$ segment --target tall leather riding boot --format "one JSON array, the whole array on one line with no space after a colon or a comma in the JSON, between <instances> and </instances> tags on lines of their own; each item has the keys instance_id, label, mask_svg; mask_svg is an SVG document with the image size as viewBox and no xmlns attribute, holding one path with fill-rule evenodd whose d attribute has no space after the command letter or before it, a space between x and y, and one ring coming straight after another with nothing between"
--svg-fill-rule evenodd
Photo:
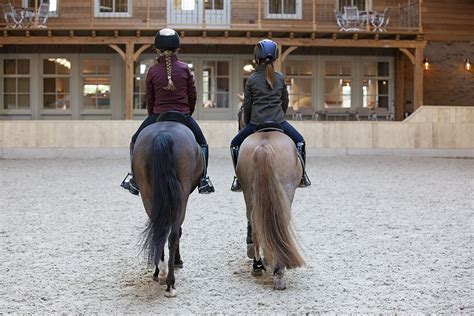
<instances>
[{"instance_id":1,"label":"tall leather riding boot","mask_svg":"<svg viewBox=\"0 0 474 316\"><path fill-rule=\"evenodd\" d=\"M298 153L300 154L303 162L303 173L301 181L299 185L300 188L311 186L311 182L308 177L305 170L306 164L306 154L305 143L303 142L298 142L296 145Z\"/></svg>"},{"instance_id":2,"label":"tall leather riding boot","mask_svg":"<svg viewBox=\"0 0 474 316\"><path fill-rule=\"evenodd\" d=\"M212 183L207 175L208 160L209 154L208 145L206 144L201 144L201 149L203 153L205 160L205 166L204 171L199 184L198 190L200 194L208 194L214 192L215 192L215 190Z\"/></svg>"},{"instance_id":3,"label":"tall leather riding boot","mask_svg":"<svg viewBox=\"0 0 474 316\"><path fill-rule=\"evenodd\" d=\"M139 194L139 190L133 178L133 174L131 173L132 172L128 173L122 182L121 185L124 189L128 190L131 194L137 195ZM130 144L130 162L132 165L133 157L133 152L134 144L132 141ZM129 176L131 180L127 181L127 179Z\"/></svg>"},{"instance_id":4,"label":"tall leather riding boot","mask_svg":"<svg viewBox=\"0 0 474 316\"><path fill-rule=\"evenodd\" d=\"M238 159L240 146L231 146L230 149L232 160L234 168L234 172L236 169L237 161ZM231 191L236 192L240 192L242 191L240 182L239 181L235 175L234 178L233 182L231 186Z\"/></svg>"}]
</instances>

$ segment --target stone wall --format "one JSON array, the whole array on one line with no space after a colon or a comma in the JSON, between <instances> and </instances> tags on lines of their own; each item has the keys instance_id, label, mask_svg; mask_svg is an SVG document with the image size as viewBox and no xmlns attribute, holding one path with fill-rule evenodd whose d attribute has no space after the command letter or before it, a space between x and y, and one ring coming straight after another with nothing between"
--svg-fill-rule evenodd
<instances>
[{"instance_id":1,"label":"stone wall","mask_svg":"<svg viewBox=\"0 0 474 316\"><path fill-rule=\"evenodd\" d=\"M402 122L383 121L377 122L370 121L364 122L326 122L300 121L291 123L305 136L308 147L319 151L340 154L360 154L385 153L427 151L428 155L439 155L439 150L454 150L442 155L459 155L455 150L461 150L463 156L474 156L474 107L428 107L420 108L406 120ZM0 158L61 157L82 157L127 156L131 136L139 126L140 121L0 121ZM228 148L230 141L237 131L237 123L233 121L201 121L199 122L211 148Z\"/></svg>"}]
</instances>

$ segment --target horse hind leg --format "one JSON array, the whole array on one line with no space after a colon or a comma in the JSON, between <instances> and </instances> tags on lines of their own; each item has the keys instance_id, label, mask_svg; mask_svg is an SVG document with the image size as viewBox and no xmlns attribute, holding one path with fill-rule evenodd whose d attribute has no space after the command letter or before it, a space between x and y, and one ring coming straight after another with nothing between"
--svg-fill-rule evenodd
<instances>
[{"instance_id":1,"label":"horse hind leg","mask_svg":"<svg viewBox=\"0 0 474 316\"><path fill-rule=\"evenodd\" d=\"M154 280L159 282L161 285L165 284L165 282L167 275L167 266L164 260L164 251L161 256L161 258L158 265L155 266L155 271L153 277Z\"/></svg>"},{"instance_id":2,"label":"horse hind leg","mask_svg":"<svg viewBox=\"0 0 474 316\"><path fill-rule=\"evenodd\" d=\"M178 246L176 252L175 259L174 263L175 269L179 269L183 268L183 262L181 259L180 250L179 241L182 235L182 229L180 226L179 233Z\"/></svg>"},{"instance_id":3,"label":"horse hind leg","mask_svg":"<svg viewBox=\"0 0 474 316\"><path fill-rule=\"evenodd\" d=\"M262 276L264 270L266 270L264 265L260 256L259 249L259 245L258 241L254 238L255 242L254 243L254 251L255 255L253 259L252 275L255 276Z\"/></svg>"},{"instance_id":4,"label":"horse hind leg","mask_svg":"<svg viewBox=\"0 0 474 316\"><path fill-rule=\"evenodd\" d=\"M173 229L169 237L169 254L168 267L169 271L166 279L166 283L167 287L165 293L165 297L176 297L177 293L175 288L175 284L174 265L176 252L179 242L179 230Z\"/></svg>"},{"instance_id":5,"label":"horse hind leg","mask_svg":"<svg viewBox=\"0 0 474 316\"><path fill-rule=\"evenodd\" d=\"M285 268L282 266L278 264L276 264L274 270L274 288L277 290L285 290L286 288L286 283L284 279L284 274Z\"/></svg>"}]
</instances>

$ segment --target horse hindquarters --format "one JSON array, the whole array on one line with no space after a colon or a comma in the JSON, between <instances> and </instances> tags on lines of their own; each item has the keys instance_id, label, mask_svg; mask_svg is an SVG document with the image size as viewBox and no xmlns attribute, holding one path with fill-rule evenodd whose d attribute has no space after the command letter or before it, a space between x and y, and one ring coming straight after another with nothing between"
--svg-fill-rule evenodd
<instances>
[{"instance_id":1,"label":"horse hindquarters","mask_svg":"<svg viewBox=\"0 0 474 316\"><path fill-rule=\"evenodd\" d=\"M145 232L144 248L148 249L148 258L149 262L158 265L162 253L167 239L173 226L178 228L177 222L181 217L182 203L181 199L182 191L181 185L178 179L175 161L175 143L171 135L167 133L160 132L153 138L152 151L148 157L149 157L151 194L150 198L151 202L151 211L149 214L149 220ZM174 262L175 257L169 259L170 264L167 281L167 292L174 291L174 270L171 266ZM177 242L174 237L172 242Z\"/></svg>"},{"instance_id":2,"label":"horse hindquarters","mask_svg":"<svg viewBox=\"0 0 474 316\"><path fill-rule=\"evenodd\" d=\"M302 266L304 262L298 251L296 243L294 239L294 233L290 224L291 218L291 206L287 196L275 172L275 153L272 147L268 141L264 140L256 147L254 154L254 169L256 172L253 178L252 191L253 195L252 204L252 226L255 232L256 237L263 248L265 258L270 262L274 263L276 269L280 270L286 268L290 269Z\"/></svg>"}]
</instances>

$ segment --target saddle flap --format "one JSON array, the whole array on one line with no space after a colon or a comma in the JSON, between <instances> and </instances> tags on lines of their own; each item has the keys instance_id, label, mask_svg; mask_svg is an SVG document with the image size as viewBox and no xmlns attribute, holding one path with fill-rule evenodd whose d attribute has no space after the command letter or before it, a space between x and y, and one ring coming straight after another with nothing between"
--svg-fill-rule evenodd
<instances>
[{"instance_id":1,"label":"saddle flap","mask_svg":"<svg viewBox=\"0 0 474 316\"><path fill-rule=\"evenodd\" d=\"M180 123L184 125L189 127L188 118L183 114L179 112L173 111L169 111L160 114L157 119L156 122L160 122L169 121Z\"/></svg>"},{"instance_id":2,"label":"saddle flap","mask_svg":"<svg viewBox=\"0 0 474 316\"><path fill-rule=\"evenodd\" d=\"M271 121L272 122L266 122L259 124L255 127L255 132L269 132L271 131L284 132L282 127L280 123L275 122Z\"/></svg>"}]
</instances>

